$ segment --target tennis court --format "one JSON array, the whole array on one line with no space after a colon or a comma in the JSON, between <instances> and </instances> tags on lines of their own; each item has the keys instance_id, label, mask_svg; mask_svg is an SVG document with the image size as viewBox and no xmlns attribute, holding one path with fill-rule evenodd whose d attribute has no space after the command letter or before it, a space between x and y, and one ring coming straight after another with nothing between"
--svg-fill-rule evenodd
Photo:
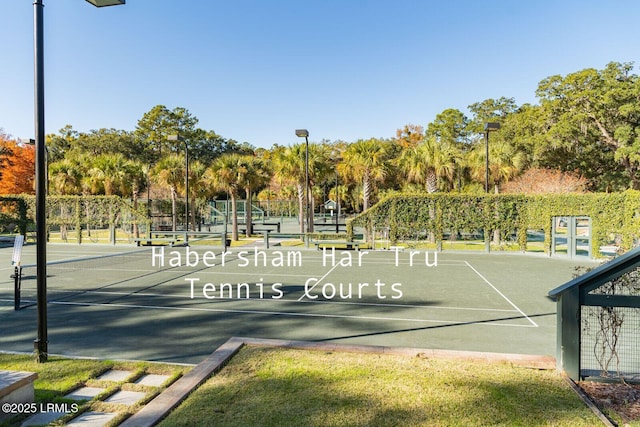
<instances>
[{"instance_id":1,"label":"tennis court","mask_svg":"<svg viewBox=\"0 0 640 427\"><path fill-rule=\"evenodd\" d=\"M258 246L233 247L223 256L220 248L194 246L190 248L157 247L144 249L134 248L113 247L94 245L48 245L48 287L49 351L82 356L190 362L197 362L231 336L322 341L342 343L555 355L555 304L546 297L548 291L572 277L576 261L531 255L460 253L404 250L360 251L297 249L263 249ZM0 304L0 351L31 351L36 330L35 269L24 268L21 301L22 309L15 312L10 262L12 248L2 248L0 256ZM24 247L23 265L33 262L35 246ZM585 260L582 265L594 264Z\"/></svg>"}]
</instances>

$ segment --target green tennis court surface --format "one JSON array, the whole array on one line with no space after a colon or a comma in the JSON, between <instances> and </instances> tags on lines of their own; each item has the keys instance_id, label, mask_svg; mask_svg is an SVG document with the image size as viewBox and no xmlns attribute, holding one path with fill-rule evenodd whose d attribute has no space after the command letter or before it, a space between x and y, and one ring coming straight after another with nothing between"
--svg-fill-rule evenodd
<instances>
[{"instance_id":1,"label":"green tennis court surface","mask_svg":"<svg viewBox=\"0 0 640 427\"><path fill-rule=\"evenodd\" d=\"M117 249L101 246L50 245L48 251L49 351L86 356L191 362L199 360L231 336L327 341L346 343L555 355L555 304L545 297L548 291L571 278L576 264L568 260L521 255L458 253L423 251L266 250L252 246L233 248L223 257L219 248L196 247L188 248L157 247L142 250L131 248L128 254L111 255ZM14 311L9 249L0 249L0 262L6 267L0 277L0 351L30 351L35 337L35 270L24 267L20 311ZM28 264L34 248L26 246L23 265Z\"/></svg>"}]
</instances>

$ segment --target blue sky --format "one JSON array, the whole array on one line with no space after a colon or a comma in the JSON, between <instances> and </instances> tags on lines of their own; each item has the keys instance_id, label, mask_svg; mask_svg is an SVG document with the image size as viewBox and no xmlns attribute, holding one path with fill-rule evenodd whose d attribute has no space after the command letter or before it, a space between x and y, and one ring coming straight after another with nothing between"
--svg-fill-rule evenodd
<instances>
[{"instance_id":1,"label":"blue sky","mask_svg":"<svg viewBox=\"0 0 640 427\"><path fill-rule=\"evenodd\" d=\"M565 74L591 67L602 69L610 61L635 62L640 48L640 3L636 0L443 0L127 0L127 5L97 9L82 0L44 0L45 48L46 133L54 133L68 123L79 131L103 128L133 130L141 116L157 104L186 108L199 119L199 127L260 148L296 143L295 128L308 128L311 141L394 137L397 129L409 123L426 126L443 109L454 107L467 113L467 105L489 98L514 97L517 104L534 103L537 84L548 75ZM29 0L1 0L0 128L15 137L33 137L33 5Z\"/></svg>"}]
</instances>

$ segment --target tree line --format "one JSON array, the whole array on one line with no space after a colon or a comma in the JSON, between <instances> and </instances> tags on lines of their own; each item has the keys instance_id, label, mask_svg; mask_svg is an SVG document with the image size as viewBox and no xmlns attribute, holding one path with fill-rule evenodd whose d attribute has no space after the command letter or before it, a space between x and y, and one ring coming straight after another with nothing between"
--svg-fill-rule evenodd
<instances>
[{"instance_id":1,"label":"tree line","mask_svg":"<svg viewBox=\"0 0 640 427\"><path fill-rule=\"evenodd\" d=\"M487 122L500 122L500 130L491 133L489 147L489 184L492 191L530 192L589 191L612 192L629 188L640 189L640 81L633 71L633 63L611 62L602 70L589 68L563 76L557 75L543 79L535 92L540 103L517 105L513 98L503 97L476 102L468 106L469 116L455 108L445 109L425 126L406 124L391 138L370 138L351 142L329 141L311 142L308 147L310 202L316 205L327 199L339 200L344 209L356 212L365 210L383 196L396 193L452 192L483 193L486 168L484 126ZM50 193L118 195L136 200L151 186L155 193L172 199L174 212L177 199L185 196L185 152L189 155L189 198L194 202L219 197L271 200L299 200L300 218L304 204L307 148L303 142L288 146L276 144L270 148L256 148L196 127L198 120L186 108L157 105L142 117L133 131L102 129L81 133L68 126L47 137ZM18 154L11 152L8 135L0 136L0 171L3 183ZM179 140L170 140L169 135L179 135Z\"/></svg>"}]
</instances>

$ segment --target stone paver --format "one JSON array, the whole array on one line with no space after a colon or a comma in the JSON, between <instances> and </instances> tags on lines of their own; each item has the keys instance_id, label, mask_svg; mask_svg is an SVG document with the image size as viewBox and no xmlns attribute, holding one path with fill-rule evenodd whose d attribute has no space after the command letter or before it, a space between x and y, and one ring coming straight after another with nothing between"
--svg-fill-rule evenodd
<instances>
[{"instance_id":1,"label":"stone paver","mask_svg":"<svg viewBox=\"0 0 640 427\"><path fill-rule=\"evenodd\" d=\"M112 403L123 404L129 406L133 405L137 402L145 397L147 393L131 391L126 391L122 390L124 391L119 391L110 396L106 399L104 401L108 403Z\"/></svg>"},{"instance_id":2,"label":"stone paver","mask_svg":"<svg viewBox=\"0 0 640 427\"><path fill-rule=\"evenodd\" d=\"M80 415L72 420L67 424L68 426L83 427L102 427L118 415L115 413L93 412L87 412Z\"/></svg>"},{"instance_id":3,"label":"stone paver","mask_svg":"<svg viewBox=\"0 0 640 427\"><path fill-rule=\"evenodd\" d=\"M64 396L73 400L90 400L97 395L105 391L105 388L91 387L82 387Z\"/></svg>"},{"instance_id":4,"label":"stone paver","mask_svg":"<svg viewBox=\"0 0 640 427\"><path fill-rule=\"evenodd\" d=\"M112 370L107 371L95 379L105 381L119 382L125 381L128 377L132 375L132 371L111 369Z\"/></svg>"},{"instance_id":5,"label":"stone paver","mask_svg":"<svg viewBox=\"0 0 640 427\"><path fill-rule=\"evenodd\" d=\"M148 374L143 376L136 381L136 384L147 386L159 387L166 381L171 377L167 375L152 374Z\"/></svg>"},{"instance_id":6,"label":"stone paver","mask_svg":"<svg viewBox=\"0 0 640 427\"><path fill-rule=\"evenodd\" d=\"M24 421L21 425L21 427L38 426L46 425L66 414L62 412L41 412L43 413L38 413L31 416Z\"/></svg>"}]
</instances>

